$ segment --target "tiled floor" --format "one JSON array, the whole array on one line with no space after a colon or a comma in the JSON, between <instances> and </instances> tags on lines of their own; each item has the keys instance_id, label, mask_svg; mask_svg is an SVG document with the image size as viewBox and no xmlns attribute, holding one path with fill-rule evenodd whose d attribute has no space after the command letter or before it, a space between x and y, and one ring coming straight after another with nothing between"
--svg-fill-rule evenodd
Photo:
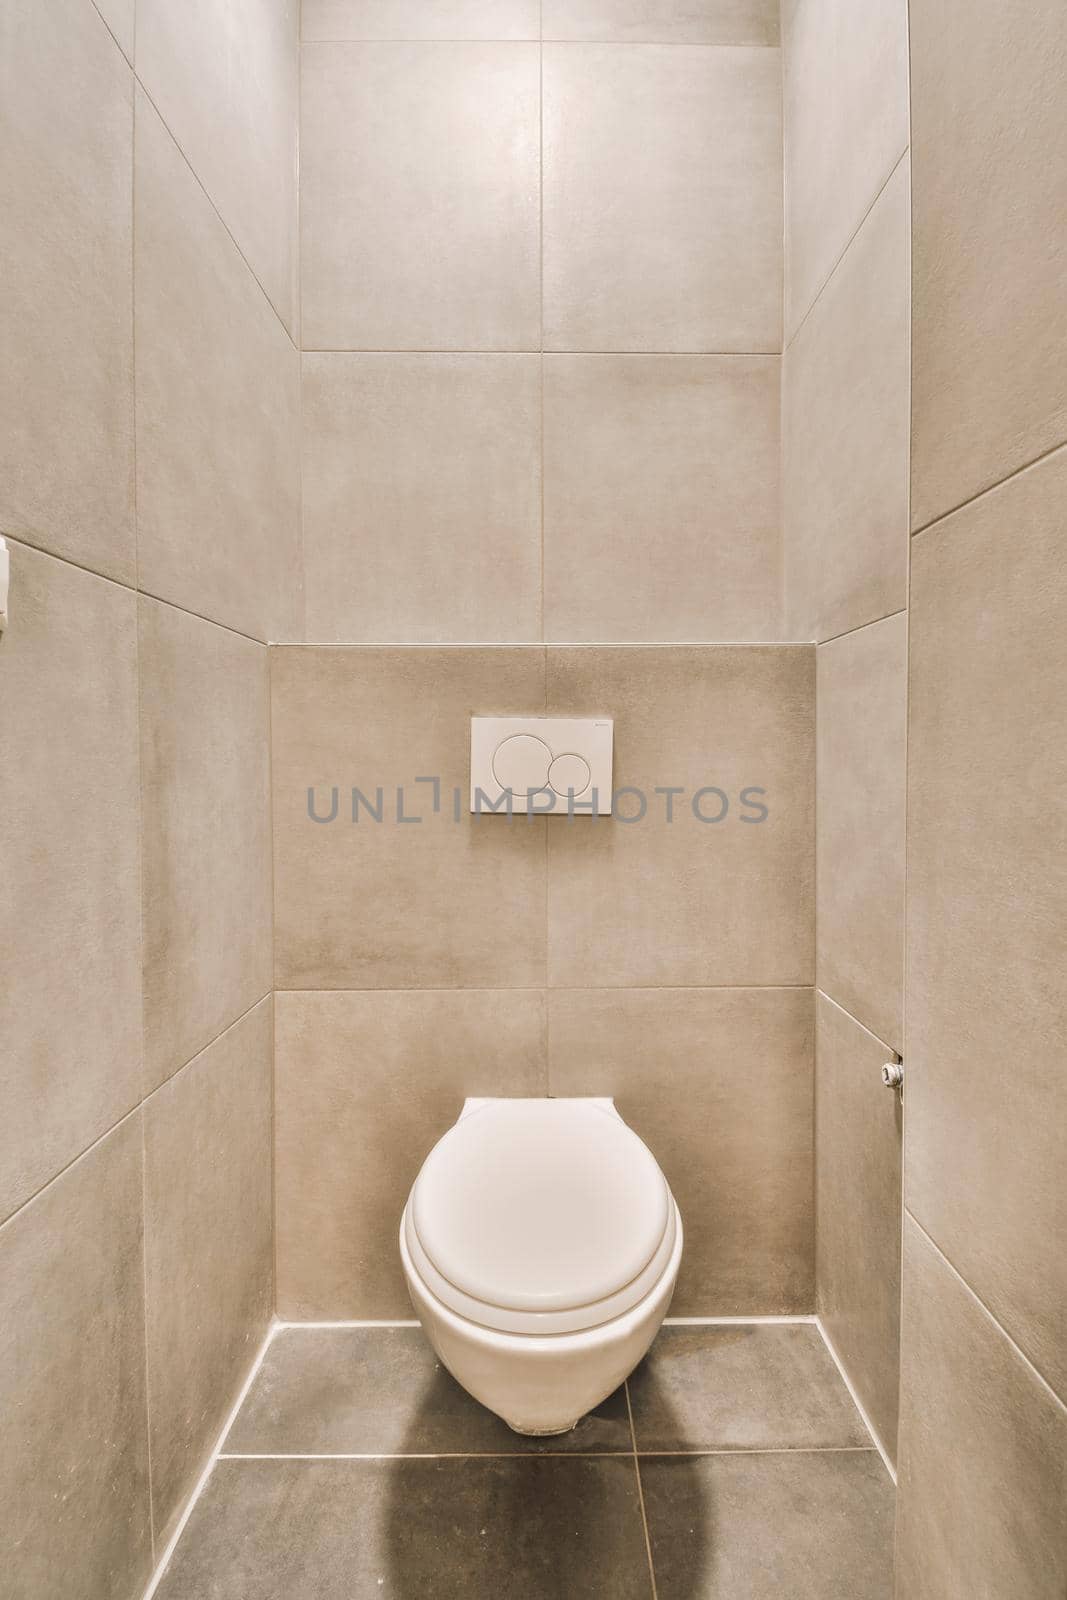
<instances>
[{"instance_id":1,"label":"tiled floor","mask_svg":"<svg viewBox=\"0 0 1067 1600\"><path fill-rule=\"evenodd\" d=\"M813 1323L667 1326L630 1382L566 1437L524 1440L469 1398L436 1362L418 1328L283 1328L277 1332L156 1593L159 1600L430 1600L782 1600L890 1600L893 1486Z\"/></svg>"}]
</instances>

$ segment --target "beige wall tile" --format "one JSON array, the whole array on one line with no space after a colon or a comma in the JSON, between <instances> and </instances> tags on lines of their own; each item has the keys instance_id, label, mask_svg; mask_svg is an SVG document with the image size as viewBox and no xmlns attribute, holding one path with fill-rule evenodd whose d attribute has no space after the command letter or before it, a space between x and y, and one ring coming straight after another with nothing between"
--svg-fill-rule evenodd
<instances>
[{"instance_id":1,"label":"beige wall tile","mask_svg":"<svg viewBox=\"0 0 1067 1600\"><path fill-rule=\"evenodd\" d=\"M303 346L314 349L537 349L539 342L539 50L534 44L380 43L306 46L303 51L303 115L301 139Z\"/></svg>"},{"instance_id":2,"label":"beige wall tile","mask_svg":"<svg viewBox=\"0 0 1067 1600\"><path fill-rule=\"evenodd\" d=\"M0 212L3 216L4 246L0 282L0 345L5 355L0 395L0 530L122 581L134 581L132 301L131 254L132 74L97 12L83 0L12 0L0 17Z\"/></svg>"},{"instance_id":3,"label":"beige wall tile","mask_svg":"<svg viewBox=\"0 0 1067 1600\"><path fill-rule=\"evenodd\" d=\"M897 611L906 604L908 533L908 172L904 162L883 192L783 360L783 517L788 628L790 637L824 639Z\"/></svg>"},{"instance_id":4,"label":"beige wall tile","mask_svg":"<svg viewBox=\"0 0 1067 1600\"><path fill-rule=\"evenodd\" d=\"M907 8L903 0L868 0L860 7L851 0L795 0L783 8L786 256L786 339L790 339L906 148L909 135Z\"/></svg>"},{"instance_id":5,"label":"beige wall tile","mask_svg":"<svg viewBox=\"0 0 1067 1600\"><path fill-rule=\"evenodd\" d=\"M262 646L173 608L142 597L139 603L143 825L144 998L146 1089L152 1089L195 1055L271 988L271 860L268 751L269 703L267 652Z\"/></svg>"},{"instance_id":6,"label":"beige wall tile","mask_svg":"<svg viewBox=\"0 0 1067 1600\"><path fill-rule=\"evenodd\" d=\"M139 77L287 329L295 335L297 282L297 173L299 0L230 0L221 7L216 0L138 0L136 61Z\"/></svg>"},{"instance_id":7,"label":"beige wall tile","mask_svg":"<svg viewBox=\"0 0 1067 1600\"><path fill-rule=\"evenodd\" d=\"M779 56L764 48L712 50L698 46L547 45L544 49L544 338L548 349L590 351L777 351L780 347L781 254L782 250L780 82Z\"/></svg>"},{"instance_id":8,"label":"beige wall tile","mask_svg":"<svg viewBox=\"0 0 1067 1600\"><path fill-rule=\"evenodd\" d=\"M436 39L463 40L538 40L540 36L540 0L302 0L302 36L305 41Z\"/></svg>"},{"instance_id":9,"label":"beige wall tile","mask_svg":"<svg viewBox=\"0 0 1067 1600\"><path fill-rule=\"evenodd\" d=\"M1010 1596L1015 1600L1058 1600L1067 1587L1067 1539L1064 1535L1064 1507L1067 1496L1067 1413L910 1218L905 1220L900 1474L898 1496L896 1594L903 1600L971 1600L975 1595ZM909 1160L913 1116L909 1105Z\"/></svg>"},{"instance_id":10,"label":"beige wall tile","mask_svg":"<svg viewBox=\"0 0 1067 1600\"><path fill-rule=\"evenodd\" d=\"M174 142L143 93L137 100L136 216L137 471L140 580L141 589L262 639L297 637L302 619L300 585L299 356Z\"/></svg>"},{"instance_id":11,"label":"beige wall tile","mask_svg":"<svg viewBox=\"0 0 1067 1600\"><path fill-rule=\"evenodd\" d=\"M545 634L557 640L635 640L766 639L778 636L779 574L779 361L774 357L590 356L545 357Z\"/></svg>"},{"instance_id":12,"label":"beige wall tile","mask_svg":"<svg viewBox=\"0 0 1067 1600\"><path fill-rule=\"evenodd\" d=\"M903 1051L903 993L907 680L907 617L901 614L844 636L817 650L817 984L894 1050Z\"/></svg>"},{"instance_id":13,"label":"beige wall tile","mask_svg":"<svg viewBox=\"0 0 1067 1600\"><path fill-rule=\"evenodd\" d=\"M92 0L98 10L128 59L133 60L135 12L135 0Z\"/></svg>"},{"instance_id":14,"label":"beige wall tile","mask_svg":"<svg viewBox=\"0 0 1067 1600\"><path fill-rule=\"evenodd\" d=\"M145 1248L153 1506L157 1549L163 1547L212 1447L264 1335L273 1307L272 1169L272 1000L267 997L149 1098L145 1105Z\"/></svg>"},{"instance_id":15,"label":"beige wall tile","mask_svg":"<svg viewBox=\"0 0 1067 1600\"><path fill-rule=\"evenodd\" d=\"M1067 1236L1067 1190L1063 1182L1067 1089L1063 1060L1067 958L1067 818L1055 799L1067 784L1067 572L1062 559L1067 497L1067 451L1062 451L913 541L910 665L907 1030L908 1204L915 1216L1031 1360L1061 1394L1067 1394L1067 1254L1053 1244Z\"/></svg>"},{"instance_id":16,"label":"beige wall tile","mask_svg":"<svg viewBox=\"0 0 1067 1600\"><path fill-rule=\"evenodd\" d=\"M551 715L600 715L614 718L614 786L639 788L648 801L642 821L581 817L548 822L549 981L552 986L783 985L811 983L813 966L814 724L814 651L803 647L548 648L548 710ZM691 807L695 790L714 785L728 797L729 809L720 822L698 820ZM758 814L741 803L741 790L751 787L767 791L753 799L768 810L763 822L742 820ZM686 793L673 799L674 822L666 822L667 798L654 788L683 785ZM617 807L627 818L639 815L640 797L626 794ZM722 812L722 801L713 793L698 803L711 820Z\"/></svg>"},{"instance_id":17,"label":"beige wall tile","mask_svg":"<svg viewBox=\"0 0 1067 1600\"><path fill-rule=\"evenodd\" d=\"M663 989L550 991L549 998L549 1085L552 1095L614 1095L620 1113L648 1143L668 1178L683 1217L685 1249L672 1315L729 1315L807 1313L814 1305L812 1126L812 996L808 989Z\"/></svg>"},{"instance_id":18,"label":"beige wall tile","mask_svg":"<svg viewBox=\"0 0 1067 1600\"><path fill-rule=\"evenodd\" d=\"M132 1597L141 1593L151 1571L141 1215L142 1176L140 1116L135 1113L0 1230L0 1413L4 1418L4 1448L0 1455L0 1501L4 1509L4 1593L34 1600L69 1600L70 1595Z\"/></svg>"},{"instance_id":19,"label":"beige wall tile","mask_svg":"<svg viewBox=\"0 0 1067 1600\"><path fill-rule=\"evenodd\" d=\"M891 1055L884 1044L827 997L817 993L815 1130L817 1302L823 1325L890 1459L896 1454L900 1340L900 1270L902 1106L900 1096L883 1085L880 1068Z\"/></svg>"},{"instance_id":20,"label":"beige wall tile","mask_svg":"<svg viewBox=\"0 0 1067 1600\"><path fill-rule=\"evenodd\" d=\"M11 545L11 619L0 646L0 799L5 863L0 911L0 1093L5 1109L0 1122L0 1219L10 1213L138 1102L141 1087L139 782L138 777L136 600L129 591L26 547Z\"/></svg>"},{"instance_id":21,"label":"beige wall tile","mask_svg":"<svg viewBox=\"0 0 1067 1600\"><path fill-rule=\"evenodd\" d=\"M309 648L272 651L275 858L276 984L282 988L526 987L543 985L545 974L545 818L469 815L469 720L472 714L544 713L544 651L537 648ZM373 801L382 788L382 821L375 823L361 807L359 821L352 822L352 786ZM330 816L331 787L339 790L336 821L317 823L309 818L307 794L314 785L318 816ZM431 785L414 783L419 776L440 778L440 812L433 813ZM423 816L416 825L397 822L396 791L402 786L406 816ZM453 789L459 788L459 822L455 820ZM516 938L502 937L502 926L516 929Z\"/></svg>"},{"instance_id":22,"label":"beige wall tile","mask_svg":"<svg viewBox=\"0 0 1067 1600\"><path fill-rule=\"evenodd\" d=\"M412 1183L428 1150L456 1119L467 1095L542 1095L546 1092L544 998L540 991L465 991L277 994L276 1176L279 1315L293 1317L408 1317L411 1313L397 1245L400 1217Z\"/></svg>"},{"instance_id":23,"label":"beige wall tile","mask_svg":"<svg viewBox=\"0 0 1067 1600\"><path fill-rule=\"evenodd\" d=\"M532 354L398 354L304 356L304 542L308 587L307 636L310 640L443 642L532 640L540 637L541 497L541 382L539 357Z\"/></svg>"},{"instance_id":24,"label":"beige wall tile","mask_svg":"<svg viewBox=\"0 0 1067 1600\"><path fill-rule=\"evenodd\" d=\"M948 4L914 0L911 8L914 163L914 337L912 526L921 527L1067 439L1067 292L1067 251L1062 220L1067 201L1067 10L1060 0L949 0Z\"/></svg>"},{"instance_id":25,"label":"beige wall tile","mask_svg":"<svg viewBox=\"0 0 1067 1600\"><path fill-rule=\"evenodd\" d=\"M734 45L776 45L779 37L778 0L543 0L542 13L545 39L635 42L656 42Z\"/></svg>"}]
</instances>

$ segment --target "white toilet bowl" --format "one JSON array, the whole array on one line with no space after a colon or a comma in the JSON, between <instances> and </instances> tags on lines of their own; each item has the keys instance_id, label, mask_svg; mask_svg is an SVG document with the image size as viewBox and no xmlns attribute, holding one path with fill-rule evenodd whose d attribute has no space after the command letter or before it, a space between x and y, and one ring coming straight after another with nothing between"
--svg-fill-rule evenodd
<instances>
[{"instance_id":1,"label":"white toilet bowl","mask_svg":"<svg viewBox=\"0 0 1067 1600\"><path fill-rule=\"evenodd\" d=\"M430 1152L414 1184L399 1228L401 1257L414 1309L442 1363L471 1394L522 1434L564 1433L617 1387L645 1355L667 1311L679 1269L684 1235L677 1207L655 1158L607 1099L468 1099L459 1119Z\"/></svg>"}]
</instances>

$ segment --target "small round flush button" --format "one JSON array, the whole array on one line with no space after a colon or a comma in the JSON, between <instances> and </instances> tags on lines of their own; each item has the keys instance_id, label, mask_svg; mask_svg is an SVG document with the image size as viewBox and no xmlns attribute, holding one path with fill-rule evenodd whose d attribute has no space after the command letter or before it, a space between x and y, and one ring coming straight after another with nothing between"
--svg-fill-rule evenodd
<instances>
[{"instance_id":1,"label":"small round flush button","mask_svg":"<svg viewBox=\"0 0 1067 1600\"><path fill-rule=\"evenodd\" d=\"M589 786L592 773L587 762L578 754L568 753L555 757L548 771L548 780L553 790L559 795L565 798L571 791L577 799Z\"/></svg>"},{"instance_id":2,"label":"small round flush button","mask_svg":"<svg viewBox=\"0 0 1067 1600\"><path fill-rule=\"evenodd\" d=\"M553 754L541 739L525 734L517 734L506 739L497 747L492 759L493 774L501 788L522 795L543 790L546 785Z\"/></svg>"}]
</instances>

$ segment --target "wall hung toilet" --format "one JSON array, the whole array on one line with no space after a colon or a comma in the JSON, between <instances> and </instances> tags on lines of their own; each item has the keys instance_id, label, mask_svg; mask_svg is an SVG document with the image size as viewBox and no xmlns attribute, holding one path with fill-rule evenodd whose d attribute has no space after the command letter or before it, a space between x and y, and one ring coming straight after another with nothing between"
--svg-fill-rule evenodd
<instances>
[{"instance_id":1,"label":"wall hung toilet","mask_svg":"<svg viewBox=\"0 0 1067 1600\"><path fill-rule=\"evenodd\" d=\"M682 1253L682 1225L676 1203L653 1155L607 1099L468 1099L458 1120L430 1152L414 1184L400 1224L400 1251L411 1298L422 1326L443 1364L469 1392L521 1434L565 1433L624 1380L648 1350L670 1304Z\"/></svg>"}]
</instances>

